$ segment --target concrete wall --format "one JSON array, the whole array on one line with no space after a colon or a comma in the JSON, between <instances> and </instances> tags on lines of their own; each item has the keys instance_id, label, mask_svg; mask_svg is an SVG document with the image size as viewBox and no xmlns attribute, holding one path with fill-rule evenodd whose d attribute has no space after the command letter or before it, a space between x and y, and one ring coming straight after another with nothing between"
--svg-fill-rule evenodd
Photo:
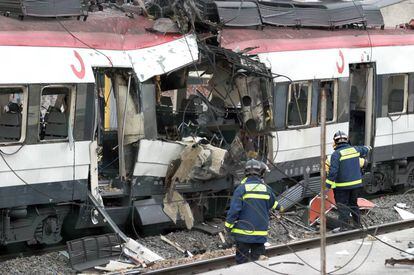
<instances>
[{"instance_id":1,"label":"concrete wall","mask_svg":"<svg viewBox=\"0 0 414 275\"><path fill-rule=\"evenodd\" d=\"M381 11L384 19L385 27L389 27L393 28L397 25L404 23L408 23L411 19L414 19L414 0L407 0L400 3L381 8Z\"/></svg>"}]
</instances>

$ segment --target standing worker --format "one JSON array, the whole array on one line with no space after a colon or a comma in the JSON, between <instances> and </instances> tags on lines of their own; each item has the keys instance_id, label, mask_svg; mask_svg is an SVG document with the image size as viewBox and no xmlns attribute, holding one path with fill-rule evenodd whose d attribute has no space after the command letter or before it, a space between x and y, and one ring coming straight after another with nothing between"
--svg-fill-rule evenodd
<instances>
[{"instance_id":1,"label":"standing worker","mask_svg":"<svg viewBox=\"0 0 414 275\"><path fill-rule=\"evenodd\" d=\"M237 264L242 264L250 260L255 261L259 259L259 257L265 253L265 248L264 244L267 240L270 209L274 209L282 211L271 188L264 183L263 178L264 174L268 169L264 163L253 159L246 161L245 171L246 177L236 189L231 200L230 208L228 212L225 224L225 228L234 237L236 244L236 260Z\"/></svg>"},{"instance_id":2,"label":"standing worker","mask_svg":"<svg viewBox=\"0 0 414 275\"><path fill-rule=\"evenodd\" d=\"M335 146L335 150L331 156L329 172L326 181L326 187L334 189L334 196L339 214L339 220L341 223L341 231L344 231L349 224L350 213L356 226L360 226L360 214L357 202L358 197L361 193L362 189L362 177L360 165L360 157L366 157L371 147L369 146L351 146L348 141L348 136L342 131L337 131L333 138Z\"/></svg>"}]
</instances>

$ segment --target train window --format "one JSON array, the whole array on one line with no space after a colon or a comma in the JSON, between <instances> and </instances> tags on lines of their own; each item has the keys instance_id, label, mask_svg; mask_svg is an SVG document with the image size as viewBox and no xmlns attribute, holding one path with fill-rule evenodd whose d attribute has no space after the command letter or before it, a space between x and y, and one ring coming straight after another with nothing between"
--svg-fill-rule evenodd
<instances>
[{"instance_id":1,"label":"train window","mask_svg":"<svg viewBox=\"0 0 414 275\"><path fill-rule=\"evenodd\" d=\"M26 108L26 104L27 90L22 87L0 87L0 143L10 143L21 142L24 140L25 132L24 134L25 128L21 126L25 124L24 120L25 118Z\"/></svg>"},{"instance_id":2,"label":"train window","mask_svg":"<svg viewBox=\"0 0 414 275\"><path fill-rule=\"evenodd\" d=\"M73 93L69 87L48 86L43 88L41 93L40 114L39 137L40 140L60 140L68 138L69 125L71 124L70 114L74 104L74 100L72 100Z\"/></svg>"},{"instance_id":3,"label":"train window","mask_svg":"<svg viewBox=\"0 0 414 275\"><path fill-rule=\"evenodd\" d=\"M383 84L382 107L384 115L391 114L389 115L405 113L407 104L408 92L408 74L401 74L399 75L392 75L383 77Z\"/></svg>"},{"instance_id":4,"label":"train window","mask_svg":"<svg viewBox=\"0 0 414 275\"><path fill-rule=\"evenodd\" d=\"M298 83L293 83L289 85L288 101L287 106L287 113L286 120L287 126L293 127L297 126L308 125L310 121L310 117L311 91L311 82L300 82Z\"/></svg>"},{"instance_id":5,"label":"train window","mask_svg":"<svg viewBox=\"0 0 414 275\"><path fill-rule=\"evenodd\" d=\"M326 117L326 121L327 123L336 121L336 115L337 97L337 93L338 87L337 82L333 80L328 80L330 81L321 81L320 86L321 88L325 87L327 94L327 102ZM318 122L320 122L320 104L318 104Z\"/></svg>"}]
</instances>

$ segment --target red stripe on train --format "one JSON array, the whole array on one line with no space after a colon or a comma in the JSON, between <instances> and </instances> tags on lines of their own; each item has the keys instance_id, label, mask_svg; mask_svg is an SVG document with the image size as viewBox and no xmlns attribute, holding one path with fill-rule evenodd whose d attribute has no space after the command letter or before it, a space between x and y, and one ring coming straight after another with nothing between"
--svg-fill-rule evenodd
<instances>
[{"instance_id":1,"label":"red stripe on train","mask_svg":"<svg viewBox=\"0 0 414 275\"><path fill-rule=\"evenodd\" d=\"M17 32L0 32L0 46L22 46L45 47L59 47L82 48L88 48L90 47L103 50L133 50L151 47L159 45L179 39L182 36L172 35L165 35L148 33L137 35L123 35L107 33L74 33L74 37L68 33L44 31L42 32L28 32L24 31L20 32L16 31Z\"/></svg>"}]
</instances>

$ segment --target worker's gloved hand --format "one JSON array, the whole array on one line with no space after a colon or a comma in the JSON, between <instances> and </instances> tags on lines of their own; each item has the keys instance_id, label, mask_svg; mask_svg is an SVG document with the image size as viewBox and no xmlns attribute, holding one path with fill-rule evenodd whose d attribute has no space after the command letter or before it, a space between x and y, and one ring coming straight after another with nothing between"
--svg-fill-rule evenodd
<instances>
[{"instance_id":1,"label":"worker's gloved hand","mask_svg":"<svg viewBox=\"0 0 414 275\"><path fill-rule=\"evenodd\" d=\"M231 248L235 243L234 237L232 235L230 230L232 229L227 230L227 229L226 227L225 238L225 248Z\"/></svg>"},{"instance_id":2,"label":"worker's gloved hand","mask_svg":"<svg viewBox=\"0 0 414 275\"><path fill-rule=\"evenodd\" d=\"M365 145L367 146L363 146L369 151L373 150L372 149L372 147L368 145Z\"/></svg>"},{"instance_id":3,"label":"worker's gloved hand","mask_svg":"<svg viewBox=\"0 0 414 275\"><path fill-rule=\"evenodd\" d=\"M326 188L324 191L323 197L326 198L328 197L328 193L329 193L331 189L330 188Z\"/></svg>"}]
</instances>

